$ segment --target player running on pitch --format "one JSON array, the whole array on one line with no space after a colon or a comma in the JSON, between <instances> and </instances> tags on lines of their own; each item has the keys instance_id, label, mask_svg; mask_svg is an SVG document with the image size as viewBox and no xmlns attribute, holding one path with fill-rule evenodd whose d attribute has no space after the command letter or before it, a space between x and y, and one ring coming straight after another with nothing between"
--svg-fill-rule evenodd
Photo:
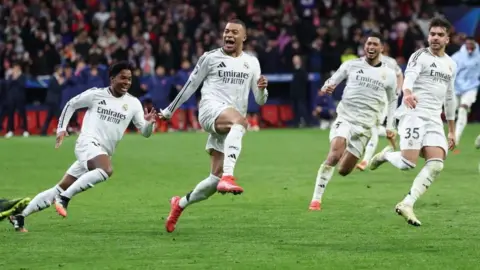
<instances>
[{"instance_id":1,"label":"player running on pitch","mask_svg":"<svg viewBox=\"0 0 480 270\"><path fill-rule=\"evenodd\" d=\"M193 190L183 197L172 197L171 202L171 210L165 225L168 232L173 232L179 217L184 209L189 205L208 198L216 192L225 193L241 194L244 190L235 182L234 169L241 152L242 144L242 139L246 131L248 124L246 117L249 92L252 88L257 103L262 106L268 98L266 77L262 76L259 62L257 58L243 52L243 43L246 39L246 26L241 20L233 20L227 23L223 33L224 47L206 53L202 55L184 87L170 105L159 113L160 118L170 118L177 108L191 96L203 81L202 96L199 106L199 121L203 129L209 133L206 148L211 157L211 168L210 175L196 186Z\"/></svg>"},{"instance_id":2,"label":"player running on pitch","mask_svg":"<svg viewBox=\"0 0 480 270\"><path fill-rule=\"evenodd\" d=\"M415 168L419 155L425 158L425 165L415 179L408 195L395 207L395 211L406 219L409 224L420 227L421 223L414 214L413 207L418 198L424 193L443 169L448 149L453 150L455 146L455 103L454 85L456 70L456 64L445 52L445 48L449 41L449 32L452 26L448 21L442 18L434 18L430 23L428 41L429 47L417 51L410 58L406 69L403 90L404 95L402 104L394 115L399 119L398 132L400 139L400 151L394 153L389 145L372 158L370 168L374 170L387 161L401 170L409 170ZM445 105L445 112L448 123L448 142L445 136L441 114L443 105Z\"/></svg>"},{"instance_id":3,"label":"player running on pitch","mask_svg":"<svg viewBox=\"0 0 480 270\"><path fill-rule=\"evenodd\" d=\"M111 158L131 120L141 132L144 137L149 137L154 129L154 124L157 116L154 110L148 113L144 111L139 100L127 93L131 85L132 79L132 67L126 62L120 62L110 67L109 73L110 81L110 86L105 88L92 88L71 99L65 106L60 117L57 130L56 148L60 147L65 136L68 136L66 129L70 119L75 110L82 108L88 108L83 121L82 129L75 146L75 155L77 159L69 168L60 183L53 187L36 195L22 213L11 217L11 221L17 231L26 232L24 225L24 218L31 214L49 207L54 202L59 215L66 217L68 204L73 196L92 187L97 184L107 180L113 174Z\"/></svg>"},{"instance_id":4,"label":"player running on pitch","mask_svg":"<svg viewBox=\"0 0 480 270\"><path fill-rule=\"evenodd\" d=\"M480 51L479 46L475 41L473 37L468 37L458 52L452 55L452 59L457 63L457 72L455 82L455 88L457 97L458 115L455 134L456 134L456 144L458 145L464 129L468 121L468 113L471 107L475 102L480 84Z\"/></svg>"},{"instance_id":5,"label":"player running on pitch","mask_svg":"<svg viewBox=\"0 0 480 270\"><path fill-rule=\"evenodd\" d=\"M388 113L388 106L385 106L384 110L380 113L379 121L376 127L372 127L371 132L371 137L365 149L365 152L362 161L356 166L359 170L364 171L368 167L368 163L371 159L375 153L379 140L379 136L386 136L386 129L383 125ZM395 59L385 55L380 54L380 62L384 63L395 71L397 79L397 87L396 94L399 94L403 85L403 75L402 70ZM386 95L385 96L385 102L388 102Z\"/></svg>"},{"instance_id":6,"label":"player running on pitch","mask_svg":"<svg viewBox=\"0 0 480 270\"><path fill-rule=\"evenodd\" d=\"M321 90L331 94L337 85L347 79L347 83L342 98L337 108L338 115L330 130L330 150L327 157L318 170L313 197L308 209L316 211L321 210L321 202L325 189L333 174L335 166L339 165L339 174L346 177L355 167L357 162L362 155L366 145L371 136L371 128L377 124L378 118L385 106L388 106L387 129L387 137L392 139L396 136L393 130L393 115L397 105L396 90L397 85L395 72L388 66L380 61L380 54L383 49L383 43L381 35L372 33L365 42L364 50L367 57L344 62L340 67L325 83ZM388 99L388 104L385 103L385 94Z\"/></svg>"}]
</instances>

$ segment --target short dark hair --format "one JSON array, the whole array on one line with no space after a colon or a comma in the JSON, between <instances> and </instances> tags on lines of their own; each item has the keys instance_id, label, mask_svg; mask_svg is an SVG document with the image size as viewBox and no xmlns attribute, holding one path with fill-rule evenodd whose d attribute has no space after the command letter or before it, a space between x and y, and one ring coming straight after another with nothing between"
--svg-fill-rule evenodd
<instances>
[{"instance_id":1,"label":"short dark hair","mask_svg":"<svg viewBox=\"0 0 480 270\"><path fill-rule=\"evenodd\" d=\"M430 22L429 26L429 30L434 27L441 27L445 28L447 33L449 34L452 27L451 23L446 19L443 17L434 17Z\"/></svg>"},{"instance_id":2,"label":"short dark hair","mask_svg":"<svg viewBox=\"0 0 480 270\"><path fill-rule=\"evenodd\" d=\"M474 37L472 36L468 36L467 38L466 36L466 41L476 41Z\"/></svg>"},{"instance_id":3,"label":"short dark hair","mask_svg":"<svg viewBox=\"0 0 480 270\"><path fill-rule=\"evenodd\" d=\"M380 33L376 32L372 32L368 34L367 37L368 38L370 37L374 38L378 38L379 39L381 44L385 43L384 42L383 37Z\"/></svg>"},{"instance_id":4,"label":"short dark hair","mask_svg":"<svg viewBox=\"0 0 480 270\"><path fill-rule=\"evenodd\" d=\"M121 71L126 69L131 71L133 74L133 67L129 62L125 61L120 61L110 66L109 71L109 77L114 77L118 75Z\"/></svg>"},{"instance_id":5,"label":"short dark hair","mask_svg":"<svg viewBox=\"0 0 480 270\"><path fill-rule=\"evenodd\" d=\"M246 32L247 28L246 25L242 20L238 19L234 19L230 20L226 23L240 24L244 29Z\"/></svg>"}]
</instances>

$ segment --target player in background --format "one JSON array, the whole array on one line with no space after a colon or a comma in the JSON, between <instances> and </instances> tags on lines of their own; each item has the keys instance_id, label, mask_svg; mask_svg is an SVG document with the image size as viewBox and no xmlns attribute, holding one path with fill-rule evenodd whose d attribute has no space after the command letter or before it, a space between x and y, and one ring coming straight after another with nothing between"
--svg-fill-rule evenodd
<instances>
[{"instance_id":1,"label":"player in background","mask_svg":"<svg viewBox=\"0 0 480 270\"><path fill-rule=\"evenodd\" d=\"M401 151L393 152L392 147L388 146L372 158L370 168L374 170L387 161L401 170L409 170L415 168L419 155L425 158L425 165L415 179L409 193L401 202L396 205L395 210L398 214L403 216L409 224L420 227L421 223L414 214L413 207L418 198L424 193L443 169L448 149L453 150L455 146L455 103L454 85L456 70L456 64L445 52L445 48L449 41L449 32L452 26L448 21L442 18L433 18L429 24L428 48L421 49L412 54L407 65L403 87L403 102L394 115L399 119L398 132L400 139L400 147ZM448 124L448 142L445 136L443 122L441 116L443 104L445 107L445 111Z\"/></svg>"},{"instance_id":2,"label":"player in background","mask_svg":"<svg viewBox=\"0 0 480 270\"><path fill-rule=\"evenodd\" d=\"M383 125L388 113L388 106L386 106L379 116L379 121L376 127L373 127L371 131L372 133L371 137L366 147L365 152L363 159L357 166L358 170L364 171L368 167L368 163L375 153L379 140L379 136L386 136L386 129ZM381 54L380 57L380 61L384 63L389 67L395 71L397 79L397 88L396 92L397 96L400 94L401 88L403 84L403 75L402 70L395 59L391 57ZM385 95L385 102L388 102L388 99Z\"/></svg>"},{"instance_id":3,"label":"player in background","mask_svg":"<svg viewBox=\"0 0 480 270\"><path fill-rule=\"evenodd\" d=\"M109 72L110 86L105 88L92 88L72 98L65 106L60 117L57 130L56 148L60 147L65 136L68 136L66 129L72 115L77 109L88 108L83 120L82 129L75 146L75 155L77 159L69 168L60 183L53 187L36 195L22 213L11 217L11 221L17 231L26 232L24 225L24 218L31 214L49 207L54 202L59 215L66 217L68 203L74 195L93 187L97 184L107 180L113 173L111 158L131 120L141 132L144 137L149 137L153 131L156 118L155 109L148 113L144 111L139 100L127 93L131 85L132 79L132 68L128 62L120 62L111 66Z\"/></svg>"},{"instance_id":4,"label":"player in background","mask_svg":"<svg viewBox=\"0 0 480 270\"><path fill-rule=\"evenodd\" d=\"M468 37L465 42L461 47L459 51L452 55L452 59L456 62L457 68L457 72L455 82L455 87L457 99L458 113L455 132L456 136L456 144L458 145L464 129L468 121L468 113L472 105L476 100L478 89L480 86L480 50L478 45L475 41L473 37Z\"/></svg>"},{"instance_id":5,"label":"player in background","mask_svg":"<svg viewBox=\"0 0 480 270\"><path fill-rule=\"evenodd\" d=\"M388 105L387 130L387 135L390 139L395 137L393 130L393 116L397 103L396 91L397 85L395 72L386 64L380 61L380 54L383 49L383 41L380 34L373 33L368 36L364 46L365 57L344 62L336 72L327 80L321 90L331 94L340 82L347 80L342 98L337 108L337 117L330 129L330 150L327 157L318 170L313 197L309 206L309 210L321 210L321 202L325 189L333 174L335 166L339 166L338 170L340 175L346 176L353 170L364 151L366 145L371 136L371 129L378 123L378 116L383 110ZM385 103L385 94L388 98L388 104Z\"/></svg>"},{"instance_id":6,"label":"player in background","mask_svg":"<svg viewBox=\"0 0 480 270\"><path fill-rule=\"evenodd\" d=\"M267 80L261 73L259 61L253 56L243 52L243 43L246 39L246 26L241 20L233 20L227 23L223 34L224 46L203 54L198 61L186 84L171 104L159 113L160 118L170 118L177 108L183 104L197 89L203 81L201 92L202 96L199 105L199 122L203 129L209 133L206 148L211 157L211 168L210 175L196 186L193 190L183 197L172 197L171 202L171 210L165 225L168 232L172 232L183 210L189 205L208 198L216 192L225 193L241 194L244 190L236 182L234 176L234 169L242 148L242 139L246 131L248 124L246 117L249 93L252 88L257 104L263 105L268 98L267 85Z\"/></svg>"}]
</instances>

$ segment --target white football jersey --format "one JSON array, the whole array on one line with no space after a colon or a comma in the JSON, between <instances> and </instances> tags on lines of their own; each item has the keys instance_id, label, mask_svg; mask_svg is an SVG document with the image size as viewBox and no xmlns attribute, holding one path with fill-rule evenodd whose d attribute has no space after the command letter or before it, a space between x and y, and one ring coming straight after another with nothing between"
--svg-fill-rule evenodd
<instances>
[{"instance_id":1,"label":"white football jersey","mask_svg":"<svg viewBox=\"0 0 480 270\"><path fill-rule=\"evenodd\" d=\"M107 152L110 156L114 153L116 146L123 136L127 127L132 120L136 127L140 129L143 133L146 128L151 125L145 122L143 108L139 100L128 93L121 97L116 97L111 94L109 87L104 88L91 88L71 99L65 106L63 110L58 123L57 134L62 131L66 131L70 118L77 109L84 108L88 108L84 117L80 134L78 140L88 138L96 140Z\"/></svg>"},{"instance_id":2,"label":"white football jersey","mask_svg":"<svg viewBox=\"0 0 480 270\"><path fill-rule=\"evenodd\" d=\"M262 91L258 89L257 82L261 74L261 70L259 62L257 58L244 52L239 57L233 57L226 54L221 47L203 54L196 65L187 82L172 103L163 112L167 118L190 97L195 92L202 82L201 97L202 101L212 100L224 103L232 106L244 115L246 115L250 88L254 91L255 98L258 104L263 105L266 101L268 97L268 91L265 89Z\"/></svg>"},{"instance_id":3,"label":"white football jersey","mask_svg":"<svg viewBox=\"0 0 480 270\"><path fill-rule=\"evenodd\" d=\"M398 118L407 113L417 115L437 122L442 123L441 115L442 111L442 106L445 105L446 116L447 120L455 120L455 97L454 84L456 71L457 67L455 62L446 54L441 57L434 55L429 48L424 48L419 50L412 54L408 62L405 72L405 78L402 90L408 89L414 92L417 99L417 104L415 109L409 109L402 103L396 113Z\"/></svg>"},{"instance_id":4,"label":"white football jersey","mask_svg":"<svg viewBox=\"0 0 480 270\"><path fill-rule=\"evenodd\" d=\"M377 67L372 66L362 58L358 59L350 60L343 63L340 67L325 83L323 87L324 88L330 85L337 85L347 78L346 86L343 93L342 98L337 108L338 116L350 122L367 128L371 128L377 124L379 116L387 105L388 107L387 129L393 129L393 114L396 108L396 75L394 71L383 62ZM388 104L386 104L385 95L388 97Z\"/></svg>"}]
</instances>

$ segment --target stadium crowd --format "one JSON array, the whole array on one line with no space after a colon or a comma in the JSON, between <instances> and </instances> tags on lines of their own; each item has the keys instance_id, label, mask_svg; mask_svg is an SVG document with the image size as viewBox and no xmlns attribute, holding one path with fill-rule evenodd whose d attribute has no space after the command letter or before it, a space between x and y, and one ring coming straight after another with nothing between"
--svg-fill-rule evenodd
<instances>
[{"instance_id":1,"label":"stadium crowd","mask_svg":"<svg viewBox=\"0 0 480 270\"><path fill-rule=\"evenodd\" d=\"M130 93L146 102L151 101L155 107L164 107L185 82L192 67L204 52L216 48L222 44L222 30L228 20L235 18L245 21L248 28L248 38L244 50L259 57L263 74L282 73L294 73L289 95L294 109L294 125L298 125L301 117L308 126L314 116L329 118L334 117L335 103L331 97L318 96L317 107L311 108L306 72L320 73L323 79L336 70L343 61L363 55L364 34L373 31L382 33L386 41L386 52L402 65L414 51L424 46L427 33L428 20L439 12L434 0L417 1L405 0L376 1L372 0L279 0L240 0L236 1L216 0L116 0L112 1L100 0L53 0L49 1L33 0L5 0L0 7L1 22L0 51L0 75L4 79L1 88L0 122L9 117L8 125L3 127L8 136L13 135L14 124L13 115L18 111L23 127L27 126L25 90L25 81L28 76L53 75L49 83L45 100L38 100L49 108L49 116L42 130L43 135L49 132L49 121L57 114L68 99L90 87L102 87L108 84L105 67L114 62L128 59L136 68ZM186 128L188 122L193 129L199 128L195 118L196 96L183 107L187 113L182 116L180 129ZM457 51L466 36L454 33L448 49L449 55Z\"/></svg>"}]
</instances>

